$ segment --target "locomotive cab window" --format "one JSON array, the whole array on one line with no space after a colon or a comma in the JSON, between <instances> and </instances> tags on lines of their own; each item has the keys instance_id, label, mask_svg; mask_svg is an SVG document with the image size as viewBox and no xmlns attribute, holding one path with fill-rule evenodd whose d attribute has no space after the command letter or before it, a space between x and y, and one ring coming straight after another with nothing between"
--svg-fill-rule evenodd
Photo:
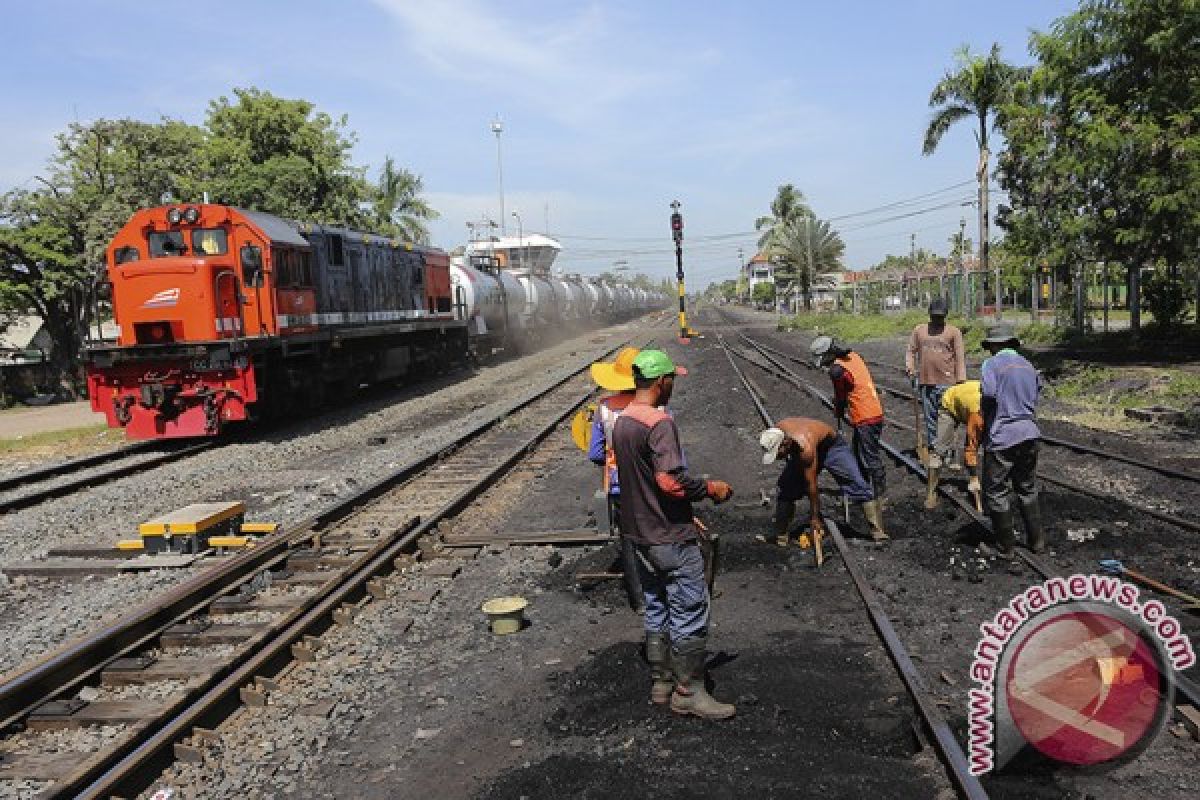
<instances>
[{"instance_id":1,"label":"locomotive cab window","mask_svg":"<svg viewBox=\"0 0 1200 800\"><path fill-rule=\"evenodd\" d=\"M247 244L240 249L240 263L245 285L251 288L261 288L263 284L263 270L262 249L257 246Z\"/></svg>"},{"instance_id":2,"label":"locomotive cab window","mask_svg":"<svg viewBox=\"0 0 1200 800\"><path fill-rule=\"evenodd\" d=\"M140 252L137 247L129 246L117 248L114 252L114 262L119 265L140 260Z\"/></svg>"},{"instance_id":3,"label":"locomotive cab window","mask_svg":"<svg viewBox=\"0 0 1200 800\"><path fill-rule=\"evenodd\" d=\"M224 255L228 253L228 242L226 230L219 228L194 229L191 234L192 250L196 255Z\"/></svg>"},{"instance_id":4,"label":"locomotive cab window","mask_svg":"<svg viewBox=\"0 0 1200 800\"><path fill-rule=\"evenodd\" d=\"M158 258L185 255L187 251L182 233L178 231L154 231L149 234L148 239L150 258Z\"/></svg>"}]
</instances>

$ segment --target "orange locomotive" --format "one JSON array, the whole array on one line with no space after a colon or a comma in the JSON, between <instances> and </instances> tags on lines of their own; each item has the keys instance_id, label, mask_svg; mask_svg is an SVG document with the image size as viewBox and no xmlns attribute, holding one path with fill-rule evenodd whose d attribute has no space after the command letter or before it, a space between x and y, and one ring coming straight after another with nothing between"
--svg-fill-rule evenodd
<instances>
[{"instance_id":1,"label":"orange locomotive","mask_svg":"<svg viewBox=\"0 0 1200 800\"><path fill-rule=\"evenodd\" d=\"M117 343L89 344L86 354L88 387L93 409L106 414L110 426L123 427L132 439L209 436L218 434L226 423L310 409L365 382L400 378L414 371L437 368L467 356L467 324L455 314L447 253L350 230L290 222L272 215L220 205L190 204L139 210L118 233L106 252L114 315L120 331Z\"/></svg>"}]
</instances>

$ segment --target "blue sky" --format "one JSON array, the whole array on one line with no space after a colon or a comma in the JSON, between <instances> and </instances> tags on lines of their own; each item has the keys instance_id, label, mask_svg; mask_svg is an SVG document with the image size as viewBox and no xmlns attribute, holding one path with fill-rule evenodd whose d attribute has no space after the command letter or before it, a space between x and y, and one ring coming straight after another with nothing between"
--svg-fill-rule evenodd
<instances>
[{"instance_id":1,"label":"blue sky","mask_svg":"<svg viewBox=\"0 0 1200 800\"><path fill-rule=\"evenodd\" d=\"M964 213L973 237L973 209L954 205L972 195L971 181L976 157L970 126L953 129L932 158L920 155L929 92L963 42L981 50L998 41L1009 59L1026 64L1028 34L1074 9L1065 0L854 2L549 2L461 0L318 0L167 3L43 0L8 8L6 46L0 54L6 81L0 123L0 189L31 185L53 148L53 135L71 121L125 116L153 120L164 115L200 123L208 100L243 85L310 100L325 112L345 114L358 137L354 160L375 170L387 153L424 177L428 198L444 216L432 225L435 243L448 249L466 240L466 221L498 216L496 141L488 125L498 113L502 117L505 205L520 210L526 231L548 229L565 244L559 264L593 274L621 261L654 276L674 274L668 225L669 201L679 199L686 219L685 263L692 288L735 274L740 246L749 258L756 237L749 233L782 182L801 188L820 217L839 217L931 192L930 198L899 210L949 207L887 223L892 211L840 220L849 267L867 267L889 252L906 253L912 231L920 244L942 252Z\"/></svg>"}]
</instances>

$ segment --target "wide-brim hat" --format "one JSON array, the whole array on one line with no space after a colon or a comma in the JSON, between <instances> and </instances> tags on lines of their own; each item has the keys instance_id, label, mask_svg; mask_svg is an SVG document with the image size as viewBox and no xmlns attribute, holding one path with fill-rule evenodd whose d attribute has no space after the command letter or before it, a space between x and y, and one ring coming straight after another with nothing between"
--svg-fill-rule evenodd
<instances>
[{"instance_id":1,"label":"wide-brim hat","mask_svg":"<svg viewBox=\"0 0 1200 800\"><path fill-rule=\"evenodd\" d=\"M1012 343L1019 343L1019 340L1012 325L1004 323L988 327L985 338L982 340L983 344L998 345Z\"/></svg>"},{"instance_id":2,"label":"wide-brim hat","mask_svg":"<svg viewBox=\"0 0 1200 800\"><path fill-rule=\"evenodd\" d=\"M641 352L638 348L627 347L619 351L613 362L596 362L591 365L590 370L594 382L602 388L611 391L627 391L635 388L633 369L633 362Z\"/></svg>"},{"instance_id":3,"label":"wide-brim hat","mask_svg":"<svg viewBox=\"0 0 1200 800\"><path fill-rule=\"evenodd\" d=\"M948 312L948 306L946 300L941 297L935 297L931 302L928 309L929 316L946 316Z\"/></svg>"}]
</instances>

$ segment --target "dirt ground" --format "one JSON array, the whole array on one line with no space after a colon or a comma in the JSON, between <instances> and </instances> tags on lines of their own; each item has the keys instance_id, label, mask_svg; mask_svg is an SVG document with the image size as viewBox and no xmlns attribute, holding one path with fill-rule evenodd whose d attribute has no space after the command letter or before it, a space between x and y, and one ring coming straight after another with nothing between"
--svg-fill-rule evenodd
<instances>
[{"instance_id":1,"label":"dirt ground","mask_svg":"<svg viewBox=\"0 0 1200 800\"><path fill-rule=\"evenodd\" d=\"M327 634L329 656L296 671L278 706L246 715L220 746L224 755L197 768L176 766L160 785L186 786L181 797L478 798L757 797L952 798L940 764L913 734L914 711L836 554L817 572L805 551L755 541L766 529L771 508L759 504L760 490L772 491L779 467L762 465L756 439L761 425L714 338L720 319L700 312L695 324L710 335L683 347L660 335L657 341L693 372L680 380L672 404L693 472L730 480L738 494L725 506L702 505L700 515L722 535L722 566L713 613L710 668L715 696L738 705L735 719L712 723L677 717L648 703L649 675L640 651L641 625L614 581L579 585L576 573L606 571L614 564L614 548L491 547L469 562L426 610L397 609L390 600L369 605L356 625ZM889 547L866 545L859 511L845 529L855 552L947 718L962 737L965 728L967 665L982 621L1036 577L980 557L965 518L951 510L922 511L923 485L890 466ZM568 442L565 429L453 524L455 533L572 529L589 524L598 474ZM1094 571L1096 558L1116 552L1173 581L1195 574L1194 544L1184 535L1120 507L1107 508L1063 492L1045 493L1055 564L1064 571ZM992 797L1196 798L1196 742L1166 733L1138 760L1109 773L1046 768L984 779ZM492 637L478 608L484 598L515 593L529 598L528 627L514 636ZM749 373L768 394L771 412L827 417L825 409L761 372ZM339 700L329 721L287 716L292 692ZM1067 529L1097 528L1089 542L1066 542ZM275 752L246 773L250 753ZM406 614L415 617L411 630L393 624ZM1194 638L1200 628L1191 617L1184 621Z\"/></svg>"},{"instance_id":2,"label":"dirt ground","mask_svg":"<svg viewBox=\"0 0 1200 800\"><path fill-rule=\"evenodd\" d=\"M87 400L78 402L53 404L45 406L8 409L0 413L0 439L8 439L42 433L87 427L104 423L104 417L92 411Z\"/></svg>"}]
</instances>

